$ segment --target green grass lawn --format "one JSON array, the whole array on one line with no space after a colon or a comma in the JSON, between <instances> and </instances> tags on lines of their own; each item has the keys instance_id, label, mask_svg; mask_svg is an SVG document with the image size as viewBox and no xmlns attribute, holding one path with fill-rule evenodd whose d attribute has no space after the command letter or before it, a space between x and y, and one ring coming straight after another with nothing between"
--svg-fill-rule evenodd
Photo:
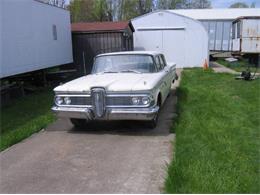
<instances>
[{"instance_id":1,"label":"green grass lawn","mask_svg":"<svg viewBox=\"0 0 260 195\"><path fill-rule=\"evenodd\" d=\"M51 108L53 101L53 94L50 90L47 90L23 97L16 100L9 106L1 109L1 122L0 145L0 151L1 151L14 144L26 138L45 127L50 123L55 120L55 116L51 112Z\"/></svg>"},{"instance_id":2,"label":"green grass lawn","mask_svg":"<svg viewBox=\"0 0 260 195\"><path fill-rule=\"evenodd\" d=\"M177 91L178 99L178 117L173 126L173 130L176 134L176 140L174 144L174 157L168 169L168 176L165 183L165 191L168 193L260 193L260 79L252 81L235 80L233 75L227 74L217 74L210 71L206 72L200 69L188 69L183 71L181 84Z\"/></svg>"},{"instance_id":3,"label":"green grass lawn","mask_svg":"<svg viewBox=\"0 0 260 195\"><path fill-rule=\"evenodd\" d=\"M223 65L236 71L239 72L245 71L248 67L248 60L244 59L239 59L239 60L235 62L229 62L224 60L226 59L221 59L221 58L217 60L218 63ZM255 66L251 64L250 63L250 68L251 72L255 72L255 69L256 71L256 72L260 72L260 68L258 68L256 69Z\"/></svg>"}]
</instances>

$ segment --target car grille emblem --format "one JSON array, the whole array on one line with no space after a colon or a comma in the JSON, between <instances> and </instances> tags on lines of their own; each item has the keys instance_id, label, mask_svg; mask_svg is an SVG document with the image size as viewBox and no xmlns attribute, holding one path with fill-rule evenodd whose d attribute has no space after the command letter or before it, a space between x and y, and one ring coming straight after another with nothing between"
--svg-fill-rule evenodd
<instances>
[{"instance_id":1,"label":"car grille emblem","mask_svg":"<svg viewBox=\"0 0 260 195\"><path fill-rule=\"evenodd\" d=\"M92 101L93 111L95 115L95 117L98 117L99 118L104 116L105 112L105 90L102 88L92 88L91 93Z\"/></svg>"}]
</instances>

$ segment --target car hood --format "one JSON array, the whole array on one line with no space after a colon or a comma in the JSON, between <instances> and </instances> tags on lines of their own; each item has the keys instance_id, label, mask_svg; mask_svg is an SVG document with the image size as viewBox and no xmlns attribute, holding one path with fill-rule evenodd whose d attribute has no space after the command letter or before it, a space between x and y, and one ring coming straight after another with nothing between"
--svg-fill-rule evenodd
<instances>
[{"instance_id":1,"label":"car hood","mask_svg":"<svg viewBox=\"0 0 260 195\"><path fill-rule=\"evenodd\" d=\"M152 89L156 84L157 83L160 76L158 75L161 73L145 73L141 74L133 73L105 73L103 74L96 74L84 76L59 86L54 89L55 92L88 92L94 87L102 87L106 89L106 91L116 92L119 91L144 91Z\"/></svg>"}]
</instances>

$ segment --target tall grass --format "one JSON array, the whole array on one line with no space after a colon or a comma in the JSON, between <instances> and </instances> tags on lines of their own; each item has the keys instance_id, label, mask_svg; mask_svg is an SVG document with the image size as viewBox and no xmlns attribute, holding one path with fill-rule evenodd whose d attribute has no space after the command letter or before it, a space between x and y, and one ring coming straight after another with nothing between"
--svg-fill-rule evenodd
<instances>
[{"instance_id":1,"label":"tall grass","mask_svg":"<svg viewBox=\"0 0 260 195\"><path fill-rule=\"evenodd\" d=\"M183 72L181 84L178 90L178 112L179 116L174 126L173 130L176 134L176 141L174 147L175 154L168 170L168 176L165 183L165 191L168 193L260 193L260 106L260 80L248 81L235 80L233 76L228 74L217 74L210 71L205 73L200 69L190 69Z\"/></svg>"}]
</instances>

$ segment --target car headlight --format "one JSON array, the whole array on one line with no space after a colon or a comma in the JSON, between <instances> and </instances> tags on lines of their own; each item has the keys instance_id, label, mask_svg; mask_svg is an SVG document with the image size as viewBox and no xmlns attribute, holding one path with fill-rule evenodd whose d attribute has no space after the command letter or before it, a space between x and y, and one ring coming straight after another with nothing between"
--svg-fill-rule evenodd
<instances>
[{"instance_id":1,"label":"car headlight","mask_svg":"<svg viewBox=\"0 0 260 195\"><path fill-rule=\"evenodd\" d=\"M55 99L56 106L57 105L61 105L63 102L63 98L59 96L58 95Z\"/></svg>"},{"instance_id":2,"label":"car headlight","mask_svg":"<svg viewBox=\"0 0 260 195\"><path fill-rule=\"evenodd\" d=\"M142 104L147 105L150 103L150 98L148 97L143 97L142 100Z\"/></svg>"},{"instance_id":3,"label":"car headlight","mask_svg":"<svg viewBox=\"0 0 260 195\"><path fill-rule=\"evenodd\" d=\"M135 105L149 105L151 102L151 98L148 96L143 96L145 97L139 96L137 97L132 97L132 104Z\"/></svg>"},{"instance_id":4,"label":"car headlight","mask_svg":"<svg viewBox=\"0 0 260 195\"><path fill-rule=\"evenodd\" d=\"M70 97L65 97L64 100L65 104L69 105L71 102L71 101Z\"/></svg>"},{"instance_id":5,"label":"car headlight","mask_svg":"<svg viewBox=\"0 0 260 195\"><path fill-rule=\"evenodd\" d=\"M132 102L134 105L138 105L140 100L139 99L138 97L132 97Z\"/></svg>"}]
</instances>

